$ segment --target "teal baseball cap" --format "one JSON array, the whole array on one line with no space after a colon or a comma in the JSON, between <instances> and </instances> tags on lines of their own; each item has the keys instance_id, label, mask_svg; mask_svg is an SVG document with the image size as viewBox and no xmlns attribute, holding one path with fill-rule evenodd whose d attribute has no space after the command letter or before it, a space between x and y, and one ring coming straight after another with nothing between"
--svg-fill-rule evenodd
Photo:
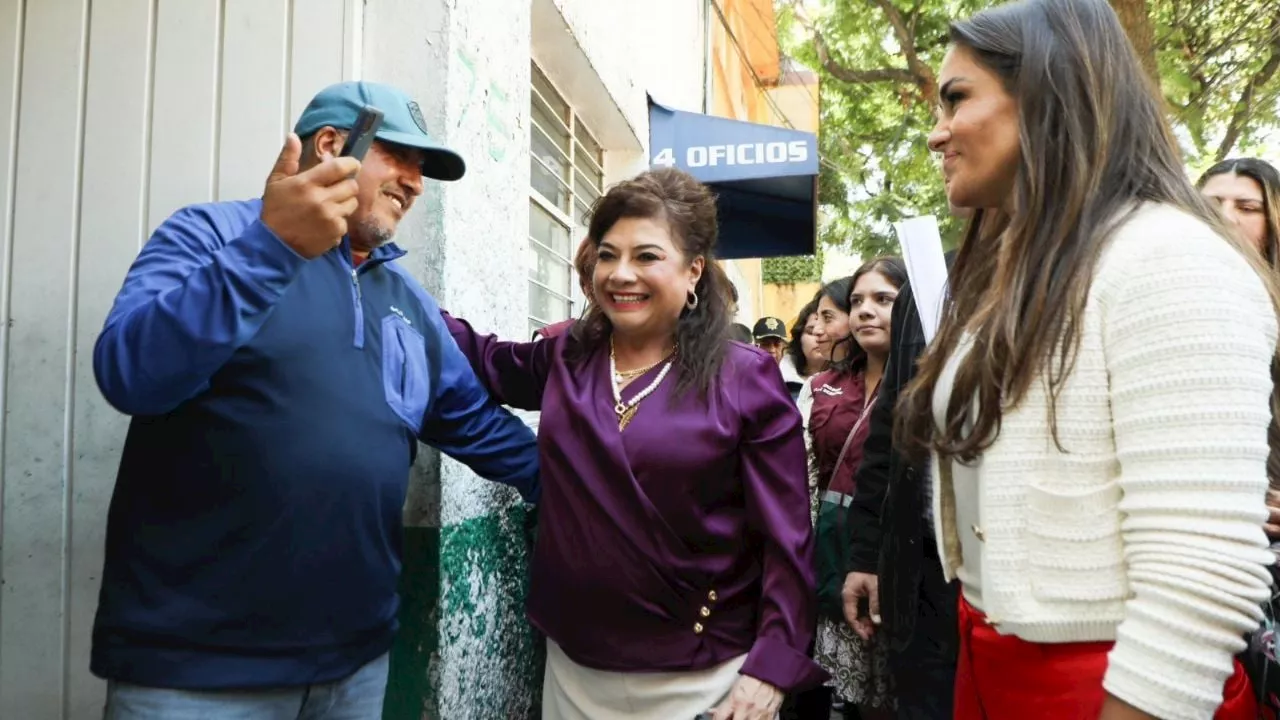
<instances>
[{"instance_id":1,"label":"teal baseball cap","mask_svg":"<svg viewBox=\"0 0 1280 720\"><path fill-rule=\"evenodd\" d=\"M386 142L425 150L421 171L425 177L445 181L455 181L464 176L466 170L465 161L458 153L432 140L419 105L402 91L389 85L363 81L351 81L331 85L320 91L303 111L294 128L299 137L306 138L326 126L350 131L364 106L373 106L384 114L381 126L375 134L376 139Z\"/></svg>"}]
</instances>

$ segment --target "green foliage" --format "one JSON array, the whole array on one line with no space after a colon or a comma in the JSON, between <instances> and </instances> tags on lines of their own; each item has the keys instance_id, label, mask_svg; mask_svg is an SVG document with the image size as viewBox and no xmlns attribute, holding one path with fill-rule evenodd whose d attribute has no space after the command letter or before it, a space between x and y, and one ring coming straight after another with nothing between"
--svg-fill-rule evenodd
<instances>
[{"instance_id":1,"label":"green foliage","mask_svg":"<svg viewBox=\"0 0 1280 720\"><path fill-rule=\"evenodd\" d=\"M1273 0L1231 0L1224 2L1204 3L1191 0L1146 0L1147 11L1156 29L1155 51L1160 71L1162 90L1172 112L1190 168L1198 171L1225 157L1256 154L1262 133L1280 126L1280 10Z\"/></svg>"},{"instance_id":2,"label":"green foliage","mask_svg":"<svg viewBox=\"0 0 1280 720\"><path fill-rule=\"evenodd\" d=\"M963 221L949 214L938 166L925 141L933 126L934 75L946 51L948 22L991 5L985 0L777 0L779 38L786 53L820 73L821 241L867 256L898 249L891 223L920 214L937 215L946 242L952 245L962 232ZM1189 0L1146 0L1163 89L1192 174L1221 157L1255 153L1264 132L1280 124L1280 15L1273 0L1225 0L1213 4ZM1138 4L1144 0L1111 0Z\"/></svg>"},{"instance_id":3,"label":"green foliage","mask_svg":"<svg viewBox=\"0 0 1280 720\"><path fill-rule=\"evenodd\" d=\"M762 261L762 279L764 283L784 285L812 282L817 282L821 280L823 265L822 248L819 244L816 255L766 258Z\"/></svg>"}]
</instances>

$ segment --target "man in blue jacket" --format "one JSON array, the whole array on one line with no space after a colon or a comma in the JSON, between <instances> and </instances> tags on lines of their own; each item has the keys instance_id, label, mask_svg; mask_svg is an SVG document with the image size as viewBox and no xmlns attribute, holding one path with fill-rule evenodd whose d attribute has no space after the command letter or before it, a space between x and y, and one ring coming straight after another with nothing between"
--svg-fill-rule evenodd
<instances>
[{"instance_id":1,"label":"man in blue jacket","mask_svg":"<svg viewBox=\"0 0 1280 720\"><path fill-rule=\"evenodd\" d=\"M397 626L402 514L409 472L420 440L437 447L489 479L515 486L530 503L538 495L535 438L521 422L490 400L443 325L437 303L394 261L405 253L388 240L423 188L423 177L456 181L466 171L461 157L431 141L417 105L395 88L369 83L345 83L325 89L307 106L272 170L261 199L196 205L178 211L158 228L130 269L95 347L94 368L99 387L112 406L132 417L109 513L103 581L93 638L91 671L109 681L107 718L122 720L204 718L375 720L381 717L389 651ZM376 141L362 163L338 155L361 107L368 104L386 113Z\"/></svg>"}]
</instances>

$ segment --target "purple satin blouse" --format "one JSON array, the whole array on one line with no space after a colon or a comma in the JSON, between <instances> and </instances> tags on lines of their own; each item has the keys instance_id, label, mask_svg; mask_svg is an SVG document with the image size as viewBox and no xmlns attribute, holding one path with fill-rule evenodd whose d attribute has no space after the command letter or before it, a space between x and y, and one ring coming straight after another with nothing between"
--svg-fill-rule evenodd
<instances>
[{"instance_id":1,"label":"purple satin blouse","mask_svg":"<svg viewBox=\"0 0 1280 720\"><path fill-rule=\"evenodd\" d=\"M563 357L569 338L563 335L531 343L512 343L476 333L468 324L444 314L451 334L497 401L541 413L539 427L542 497L528 608L529 619L577 663L595 669L625 672L666 672L705 669L744 653L749 655L741 672L791 692L818 684L827 676L807 655L817 620L805 454L800 417L771 356L750 346L733 342L705 400L693 389L674 401L675 371L638 408L626 431L619 432L606 349L576 365ZM657 377L660 365L623 390L624 401L643 390Z\"/></svg>"}]
</instances>

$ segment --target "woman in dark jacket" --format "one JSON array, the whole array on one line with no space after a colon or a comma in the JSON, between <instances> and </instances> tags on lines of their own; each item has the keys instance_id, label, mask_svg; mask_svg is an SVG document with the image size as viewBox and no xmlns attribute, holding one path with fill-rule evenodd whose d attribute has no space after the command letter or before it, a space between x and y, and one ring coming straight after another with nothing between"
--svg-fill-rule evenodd
<instances>
[{"instance_id":1,"label":"woman in dark jacket","mask_svg":"<svg viewBox=\"0 0 1280 720\"><path fill-rule=\"evenodd\" d=\"M851 560L843 595L846 619L868 638L874 632L886 646L898 705L897 717L906 720L950 720L953 713L953 692L958 650L956 585L945 581L929 519L928 468L911 465L893 446L894 409L901 390L914 378L917 360L927 346L910 284L903 285L891 315L891 347L878 399L872 410L862 463L855 478L855 498L850 508ZM954 255L949 252L946 258L949 265Z\"/></svg>"}]
</instances>

